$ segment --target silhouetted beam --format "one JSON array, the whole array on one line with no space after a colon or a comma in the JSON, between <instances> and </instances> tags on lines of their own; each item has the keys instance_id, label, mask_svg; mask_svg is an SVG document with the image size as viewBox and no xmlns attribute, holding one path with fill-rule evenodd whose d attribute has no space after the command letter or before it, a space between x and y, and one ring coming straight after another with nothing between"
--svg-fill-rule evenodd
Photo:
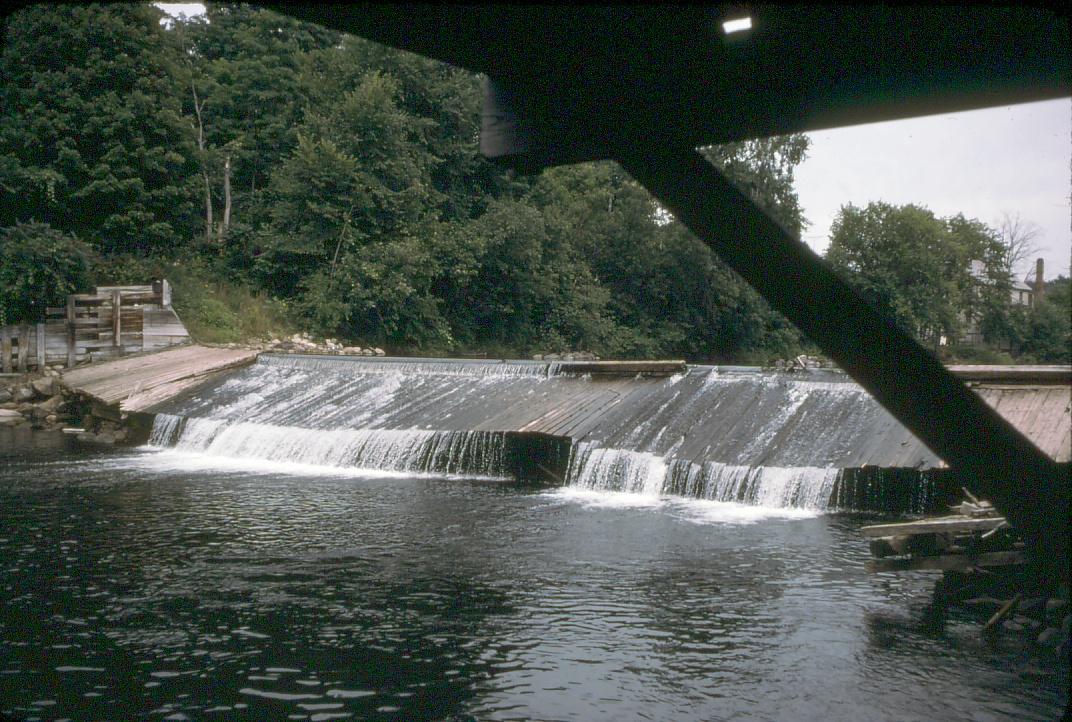
<instances>
[{"instance_id":1,"label":"silhouetted beam","mask_svg":"<svg viewBox=\"0 0 1072 722\"><path fill-rule=\"evenodd\" d=\"M818 256L760 209L695 150L664 148L638 139L634 150L620 152L618 159L625 168L719 256L817 344L898 419L953 468L966 473L965 484L974 493L992 501L1032 544L1041 562L1056 566L1056 571L1067 575L1069 507L1067 470L1049 458L971 391L915 340L867 302L832 271Z\"/></svg>"},{"instance_id":2,"label":"silhouetted beam","mask_svg":"<svg viewBox=\"0 0 1072 722\"><path fill-rule=\"evenodd\" d=\"M751 5L752 30L725 35L720 22L734 12L724 5L582 6L379 4L298 5L267 3L274 10L486 74L526 99L528 115L554 150L541 160L544 165L607 157L606 136L615 134L642 135L684 147L715 144L763 136L1068 96L1071 68L1068 18L1044 7L829 6Z\"/></svg>"}]
</instances>

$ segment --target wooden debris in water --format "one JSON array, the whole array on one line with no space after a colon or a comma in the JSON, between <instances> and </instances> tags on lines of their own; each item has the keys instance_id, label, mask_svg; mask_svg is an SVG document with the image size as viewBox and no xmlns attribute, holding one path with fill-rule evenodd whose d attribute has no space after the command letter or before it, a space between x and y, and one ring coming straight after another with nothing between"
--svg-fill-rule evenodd
<instances>
[{"instance_id":1,"label":"wooden debris in water","mask_svg":"<svg viewBox=\"0 0 1072 722\"><path fill-rule=\"evenodd\" d=\"M1028 560L1023 544L1006 521L988 501L978 499L965 489L966 501L952 507L953 515L916 521L863 527L860 532L869 539L870 551L875 558L867 562L867 570L872 573L918 570L967 571L982 568L1024 564Z\"/></svg>"}]
</instances>

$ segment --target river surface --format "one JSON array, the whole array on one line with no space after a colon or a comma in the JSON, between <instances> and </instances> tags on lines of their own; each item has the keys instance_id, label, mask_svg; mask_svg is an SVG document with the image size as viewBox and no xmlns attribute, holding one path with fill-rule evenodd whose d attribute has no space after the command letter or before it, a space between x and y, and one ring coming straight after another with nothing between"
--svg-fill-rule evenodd
<instances>
[{"instance_id":1,"label":"river surface","mask_svg":"<svg viewBox=\"0 0 1072 722\"><path fill-rule=\"evenodd\" d=\"M499 480L433 477L223 460L169 450L80 451L58 437L0 432L0 712L16 719L721 720L1014 720L1059 718L1067 701L1067 666L1010 634L987 642L974 619L953 612L942 621L928 612L936 574L867 575L861 517L629 494L529 487Z\"/></svg>"}]
</instances>

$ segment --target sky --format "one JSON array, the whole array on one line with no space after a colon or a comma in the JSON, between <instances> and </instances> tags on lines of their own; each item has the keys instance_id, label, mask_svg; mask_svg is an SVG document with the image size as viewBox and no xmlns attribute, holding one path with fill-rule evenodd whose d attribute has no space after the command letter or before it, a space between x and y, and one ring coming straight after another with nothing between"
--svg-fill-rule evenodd
<instances>
[{"instance_id":1,"label":"sky","mask_svg":"<svg viewBox=\"0 0 1072 722\"><path fill-rule=\"evenodd\" d=\"M1064 99L842 128L808 134L812 142L806 159L795 171L795 186L809 227L804 231L804 240L820 254L828 246L830 226L842 205L866 206L872 200L898 205L912 203L927 207L941 218L959 213L996 227L1005 212L1037 225L1039 252L1030 258L1044 258L1046 279L1068 274L1072 244L1072 209L1069 202L1072 185L1072 99Z\"/></svg>"},{"instance_id":2,"label":"sky","mask_svg":"<svg viewBox=\"0 0 1072 722\"><path fill-rule=\"evenodd\" d=\"M805 160L795 171L795 184L808 226L803 239L820 254L828 247L830 226L842 205L850 203L862 207L872 200L897 205L912 203L927 207L940 217L961 213L997 228L1006 212L1038 226L1037 252L1027 263L1033 268L1035 257L1044 258L1047 278L1070 274L1072 250L1072 208L1069 201L1072 184L1072 98L850 127L808 134L812 143ZM205 12L203 4L158 4L166 13L194 15ZM1021 276L1030 269L1017 269Z\"/></svg>"}]
</instances>

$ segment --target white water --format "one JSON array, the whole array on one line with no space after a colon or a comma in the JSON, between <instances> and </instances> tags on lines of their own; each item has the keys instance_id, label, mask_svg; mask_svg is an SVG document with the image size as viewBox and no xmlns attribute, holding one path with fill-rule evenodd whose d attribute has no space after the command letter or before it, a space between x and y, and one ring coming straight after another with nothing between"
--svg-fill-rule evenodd
<instances>
[{"instance_id":1,"label":"white water","mask_svg":"<svg viewBox=\"0 0 1072 722\"><path fill-rule=\"evenodd\" d=\"M505 441L502 434L474 431L460 431L312 429L202 418L184 418L160 413L156 418L149 443L153 447L225 459L276 462L311 466L403 472L457 474L498 477L504 476Z\"/></svg>"},{"instance_id":2,"label":"white water","mask_svg":"<svg viewBox=\"0 0 1072 722\"><path fill-rule=\"evenodd\" d=\"M672 461L652 453L603 448L591 443L581 443L574 446L567 472L567 484L571 489L593 492L610 492L632 494L650 498L672 494L683 497L723 503L741 503L758 507L820 511L828 509L839 471L835 468L799 467L794 468L733 466L712 462L699 465L686 460Z\"/></svg>"},{"instance_id":3,"label":"white water","mask_svg":"<svg viewBox=\"0 0 1072 722\"><path fill-rule=\"evenodd\" d=\"M559 377L558 364L537 362L348 359L265 355L251 369L233 376L212 392L188 400L179 415L159 414L149 444L206 464L290 465L310 469L507 477L507 442L504 434L464 430L490 423L511 406L554 397L568 384L593 382ZM830 509L837 468L794 464L823 454L835 457L845 442L839 437L827 439L819 417L857 405L860 390L853 385L697 368L667 379L651 405L622 409L637 415L600 442L575 443L566 474L566 486L576 493L631 496L612 503L647 503L662 496L771 509L818 511ZM776 447L785 466L761 464ZM706 457L737 463L703 462ZM810 433L797 432L804 420Z\"/></svg>"}]
</instances>

